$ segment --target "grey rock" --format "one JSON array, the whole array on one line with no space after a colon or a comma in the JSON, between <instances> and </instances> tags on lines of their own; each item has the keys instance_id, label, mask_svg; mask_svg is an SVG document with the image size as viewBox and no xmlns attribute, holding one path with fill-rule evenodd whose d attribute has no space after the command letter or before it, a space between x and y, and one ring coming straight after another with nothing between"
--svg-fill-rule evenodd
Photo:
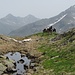
<instances>
[{"instance_id":1,"label":"grey rock","mask_svg":"<svg viewBox=\"0 0 75 75\"><path fill-rule=\"evenodd\" d=\"M0 75L5 71L7 67L5 66L1 63L0 64Z\"/></svg>"}]
</instances>

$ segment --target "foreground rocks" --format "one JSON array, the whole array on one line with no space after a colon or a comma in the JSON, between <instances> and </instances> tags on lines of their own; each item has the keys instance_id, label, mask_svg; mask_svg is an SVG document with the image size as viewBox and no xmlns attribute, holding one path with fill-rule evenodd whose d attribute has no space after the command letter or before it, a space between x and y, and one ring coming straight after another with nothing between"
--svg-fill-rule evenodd
<instances>
[{"instance_id":1,"label":"foreground rocks","mask_svg":"<svg viewBox=\"0 0 75 75\"><path fill-rule=\"evenodd\" d=\"M1 45L0 43L0 55L3 55L9 52L14 52L12 53L16 52L20 52L22 54L21 57L27 56L26 57L31 60L31 64L28 66L29 65L25 65L25 68L28 68L27 71L26 75L27 74L31 74L32 75L37 69L35 68L39 65L40 61L40 58L42 54L42 53L37 50L40 39L41 41L43 40L39 38L41 37L37 38L36 36L34 37L32 37L32 41L20 43L14 41L8 38L5 40L1 38L0 41ZM0 75L2 74L3 75L10 75L6 72L15 72L16 71L15 66L17 65L14 65L14 61L8 59L7 57L3 56L0 58L1 65L3 65ZM18 63L22 63L23 65L24 61L22 59L18 61ZM38 42L37 40L38 38Z\"/></svg>"},{"instance_id":2,"label":"foreground rocks","mask_svg":"<svg viewBox=\"0 0 75 75\"><path fill-rule=\"evenodd\" d=\"M7 71L12 72L16 71L15 68L14 61L9 59L7 59L7 57L0 55L0 75L4 73L5 72L9 72Z\"/></svg>"},{"instance_id":3,"label":"foreground rocks","mask_svg":"<svg viewBox=\"0 0 75 75\"><path fill-rule=\"evenodd\" d=\"M7 67L5 66L1 63L0 64L0 75L5 71Z\"/></svg>"},{"instance_id":4,"label":"foreground rocks","mask_svg":"<svg viewBox=\"0 0 75 75\"><path fill-rule=\"evenodd\" d=\"M16 61L14 59L12 60L8 57L10 56L4 55L6 56L0 55L0 75L11 75L9 74L13 75L11 74L16 73L17 75L18 69L16 67L17 63L20 64L18 63L23 64L24 64L25 75L29 75L29 74L33 75L33 73L37 71L37 67L38 67L40 62L40 58L38 56L32 55L29 53L25 54L21 54L20 57L21 57L20 60L19 59L16 64ZM11 58L13 55L15 55L17 54L14 52L12 52L7 54L10 54ZM25 62L26 62L23 58L26 57L28 58L26 60L28 59L27 63L28 62L26 65ZM17 53L19 53L18 51ZM13 62L13 60L14 60L14 61ZM14 54L14 53L15 53L15 54Z\"/></svg>"}]
</instances>

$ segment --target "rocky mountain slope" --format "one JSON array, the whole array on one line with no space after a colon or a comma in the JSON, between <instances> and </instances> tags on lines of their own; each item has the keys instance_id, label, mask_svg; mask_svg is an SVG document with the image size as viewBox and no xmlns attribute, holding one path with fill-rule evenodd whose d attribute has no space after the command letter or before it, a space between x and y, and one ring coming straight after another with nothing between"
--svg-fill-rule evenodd
<instances>
[{"instance_id":1,"label":"rocky mountain slope","mask_svg":"<svg viewBox=\"0 0 75 75\"><path fill-rule=\"evenodd\" d=\"M7 34L16 29L20 28L20 27L25 25L36 21L38 20L40 20L32 15L29 15L25 17L16 17L11 14L9 14L5 17L0 19L0 34Z\"/></svg>"},{"instance_id":2,"label":"rocky mountain slope","mask_svg":"<svg viewBox=\"0 0 75 75\"><path fill-rule=\"evenodd\" d=\"M33 23L28 24L16 30L11 32L9 35L16 36L24 36L29 35L40 32L45 28L51 26L52 26L57 29L58 34L59 33L64 33L62 32L66 31L71 28L75 27L75 5L73 6L72 6L66 10L62 12L58 15L54 17L47 19L42 19Z\"/></svg>"},{"instance_id":3,"label":"rocky mountain slope","mask_svg":"<svg viewBox=\"0 0 75 75\"><path fill-rule=\"evenodd\" d=\"M72 6L68 9L62 13L63 15L59 20L58 19L54 25L53 23L53 27L55 27L56 28L58 33L62 33L70 29L75 27L75 5L73 6Z\"/></svg>"}]
</instances>

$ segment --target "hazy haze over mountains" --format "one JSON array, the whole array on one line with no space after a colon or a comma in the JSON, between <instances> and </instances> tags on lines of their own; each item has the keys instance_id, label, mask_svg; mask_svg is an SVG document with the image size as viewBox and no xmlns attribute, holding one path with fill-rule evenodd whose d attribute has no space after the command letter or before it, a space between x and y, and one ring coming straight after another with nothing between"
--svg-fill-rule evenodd
<instances>
[{"instance_id":1,"label":"hazy haze over mountains","mask_svg":"<svg viewBox=\"0 0 75 75\"><path fill-rule=\"evenodd\" d=\"M45 28L51 26L52 26L57 29L57 32L60 33L61 33L68 30L69 29L75 27L75 5L73 6L72 6L68 9L62 12L58 15L54 17L47 19L42 19L33 23L27 24L27 25L20 28L16 30L11 32L10 35L17 36L23 36L30 35L35 33L40 32Z\"/></svg>"},{"instance_id":2,"label":"hazy haze over mountains","mask_svg":"<svg viewBox=\"0 0 75 75\"><path fill-rule=\"evenodd\" d=\"M11 14L9 14L5 17L0 19L0 34L7 34L11 32L13 30L20 28L20 27L25 25L36 21L38 20L40 20L32 15L29 15L25 17L16 17Z\"/></svg>"},{"instance_id":3,"label":"hazy haze over mountains","mask_svg":"<svg viewBox=\"0 0 75 75\"><path fill-rule=\"evenodd\" d=\"M32 31L32 35L34 32L36 33L40 30L44 28L45 25L45 28L47 24L48 25L52 23L55 23L61 20L65 15L66 14L59 16L60 17L56 20L54 20L56 19L52 17L54 16L58 14L62 11L75 4L75 0L1 0L0 3L0 19L1 17L0 22L0 34L7 34L12 31L17 29L28 24L28 27L25 27L29 29L29 30L31 29L31 31L28 31L26 34L27 35L31 34ZM29 20L30 18L27 20L29 21L26 20L24 16L29 15L27 14L31 14L38 17L42 18L46 18L46 19L43 19L37 24L37 23L36 21L36 26L35 24L30 27L30 29L29 27L29 23L30 23L34 24L31 22L33 20ZM20 32L27 31L27 29L22 31ZM5 17L6 14L8 14L7 16ZM38 25L40 25L39 29L38 26ZM15 17L17 16L21 16L19 17ZM31 28L32 26L33 26L35 27ZM50 18L51 19L47 19L48 18ZM7 13L12 13L10 14ZM37 27L38 29L35 28ZM15 16L13 16L14 14ZM49 17L51 17L53 18L51 18ZM43 27L42 25L43 23Z\"/></svg>"}]
</instances>

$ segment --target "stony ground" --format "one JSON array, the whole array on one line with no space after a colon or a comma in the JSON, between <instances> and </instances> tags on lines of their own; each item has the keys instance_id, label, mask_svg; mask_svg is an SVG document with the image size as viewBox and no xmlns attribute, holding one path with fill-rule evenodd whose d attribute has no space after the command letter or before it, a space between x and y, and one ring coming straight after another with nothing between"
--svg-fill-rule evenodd
<instances>
[{"instance_id":1,"label":"stony ground","mask_svg":"<svg viewBox=\"0 0 75 75\"><path fill-rule=\"evenodd\" d=\"M18 37L14 38L19 41L23 41L21 40L31 38L31 41L24 42L20 43L15 41L11 39L9 39L11 38L3 35L0 35L0 55L3 55L9 52L19 52L23 54L29 54L29 56L27 57L31 58L31 56L32 56L37 58L34 60L36 60L35 63L38 64L36 62L37 62L41 59L38 58L41 57L42 52L40 52L37 50L39 43L39 39L42 37L34 36L27 37L23 38L25 37L21 38L16 38ZM4 67L1 69L4 69L0 72L1 74L2 72L3 71L7 68L5 67L7 66L3 66L4 64L2 64L3 59L2 58L0 59L1 63L0 65L1 65L0 67L2 67L2 66ZM35 72L31 69L30 68L27 72L27 75L31 74L31 75ZM5 58L4 60L6 60ZM10 62L10 64L11 64L11 63ZM4 75L4 74L3 73L3 75ZM8 73L8 75L9 75L9 74Z\"/></svg>"}]
</instances>

